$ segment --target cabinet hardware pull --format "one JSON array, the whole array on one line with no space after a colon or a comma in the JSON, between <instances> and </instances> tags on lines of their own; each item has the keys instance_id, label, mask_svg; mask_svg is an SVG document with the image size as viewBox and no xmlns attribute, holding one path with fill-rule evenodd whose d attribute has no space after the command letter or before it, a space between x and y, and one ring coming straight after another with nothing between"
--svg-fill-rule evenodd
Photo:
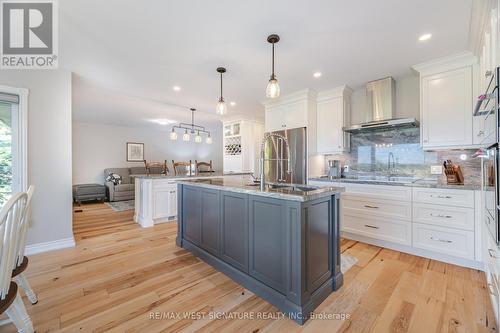
<instances>
[{"instance_id":1,"label":"cabinet hardware pull","mask_svg":"<svg viewBox=\"0 0 500 333\"><path fill-rule=\"evenodd\" d=\"M493 250L492 249L488 249L489 256L492 258L497 259L499 258L495 255Z\"/></svg>"},{"instance_id":2,"label":"cabinet hardware pull","mask_svg":"<svg viewBox=\"0 0 500 333\"><path fill-rule=\"evenodd\" d=\"M365 224L365 227L376 229L379 229L379 227L367 224Z\"/></svg>"},{"instance_id":3,"label":"cabinet hardware pull","mask_svg":"<svg viewBox=\"0 0 500 333\"><path fill-rule=\"evenodd\" d=\"M492 75L494 73L490 70L487 70L485 73L485 77L488 77Z\"/></svg>"},{"instance_id":4,"label":"cabinet hardware pull","mask_svg":"<svg viewBox=\"0 0 500 333\"><path fill-rule=\"evenodd\" d=\"M445 218L451 218L453 217L449 215L437 214L430 213L430 216L434 217Z\"/></svg>"},{"instance_id":5,"label":"cabinet hardware pull","mask_svg":"<svg viewBox=\"0 0 500 333\"><path fill-rule=\"evenodd\" d=\"M491 295L492 295L496 296L497 294L498 293L491 291L494 290L493 287L494 286L490 283L488 283L488 289Z\"/></svg>"},{"instance_id":6,"label":"cabinet hardware pull","mask_svg":"<svg viewBox=\"0 0 500 333\"><path fill-rule=\"evenodd\" d=\"M365 209L366 208L378 209L379 207L378 206L364 205Z\"/></svg>"},{"instance_id":7,"label":"cabinet hardware pull","mask_svg":"<svg viewBox=\"0 0 500 333\"><path fill-rule=\"evenodd\" d=\"M438 195L436 196L431 194L430 196L432 197L441 198L448 199L452 198L452 196L446 195Z\"/></svg>"},{"instance_id":8,"label":"cabinet hardware pull","mask_svg":"<svg viewBox=\"0 0 500 333\"><path fill-rule=\"evenodd\" d=\"M431 240L445 243L451 243L454 241L438 238L434 238L432 235L430 238Z\"/></svg>"},{"instance_id":9,"label":"cabinet hardware pull","mask_svg":"<svg viewBox=\"0 0 500 333\"><path fill-rule=\"evenodd\" d=\"M479 138L479 136L483 136L484 135L484 131L482 130L480 130L477 135Z\"/></svg>"}]
</instances>

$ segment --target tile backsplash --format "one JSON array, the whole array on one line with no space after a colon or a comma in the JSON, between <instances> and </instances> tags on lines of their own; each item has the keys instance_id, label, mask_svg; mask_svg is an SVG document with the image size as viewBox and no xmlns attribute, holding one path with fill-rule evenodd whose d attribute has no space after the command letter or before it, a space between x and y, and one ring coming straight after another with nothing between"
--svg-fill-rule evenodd
<instances>
[{"instance_id":1,"label":"tile backsplash","mask_svg":"<svg viewBox=\"0 0 500 333\"><path fill-rule=\"evenodd\" d=\"M341 160L344 164L349 166L349 177L369 175L388 175L388 159L395 163L392 174L400 176L412 176L420 178L435 179L441 182L446 182L446 176L431 174L431 165L443 165L443 161L449 159L454 163L460 165L464 175L465 183L470 184L479 184L481 176L481 164L479 159L471 157L476 150L453 150L423 151L420 145L420 128L398 128L351 134L351 148L350 153L338 155L327 155L325 159L325 172L328 168L328 160L335 159Z\"/></svg>"}]
</instances>

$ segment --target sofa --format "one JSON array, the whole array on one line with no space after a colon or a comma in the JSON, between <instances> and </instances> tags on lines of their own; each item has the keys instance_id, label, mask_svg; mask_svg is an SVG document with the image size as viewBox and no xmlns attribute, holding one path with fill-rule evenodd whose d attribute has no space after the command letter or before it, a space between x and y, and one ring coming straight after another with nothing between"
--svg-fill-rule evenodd
<instances>
[{"instance_id":1,"label":"sofa","mask_svg":"<svg viewBox=\"0 0 500 333\"><path fill-rule=\"evenodd\" d=\"M104 170L105 185L107 189L109 201L121 201L130 200L134 199L135 195L135 182L133 176L136 175L142 175L147 174L146 167L131 167L129 168L108 168ZM116 184L116 185L112 182L106 181L106 177L111 173L114 173L120 175L122 179L121 184ZM149 174L160 174L163 170L160 168L152 168L149 170Z\"/></svg>"}]
</instances>

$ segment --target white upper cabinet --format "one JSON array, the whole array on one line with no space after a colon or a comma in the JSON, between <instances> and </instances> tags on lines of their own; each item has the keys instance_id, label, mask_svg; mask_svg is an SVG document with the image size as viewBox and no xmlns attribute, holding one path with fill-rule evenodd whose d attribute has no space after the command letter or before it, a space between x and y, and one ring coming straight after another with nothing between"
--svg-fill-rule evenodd
<instances>
[{"instance_id":1,"label":"white upper cabinet","mask_svg":"<svg viewBox=\"0 0 500 333\"><path fill-rule=\"evenodd\" d=\"M474 91L474 79L477 68L477 59L469 52L464 52L450 57L442 58L426 63L417 65L413 67L420 75L420 100L421 144L424 149L470 148L477 144L473 138L480 133L473 133L480 130L473 126Z\"/></svg>"},{"instance_id":2,"label":"white upper cabinet","mask_svg":"<svg viewBox=\"0 0 500 333\"><path fill-rule=\"evenodd\" d=\"M343 131L342 127L349 125L350 119L350 101L352 90L346 86L342 86L334 89L318 93L317 102L317 152L324 154L341 153L349 150L349 134Z\"/></svg>"},{"instance_id":3,"label":"white upper cabinet","mask_svg":"<svg viewBox=\"0 0 500 333\"><path fill-rule=\"evenodd\" d=\"M263 102L265 109L265 128L266 132L290 129L304 127L315 127L315 117L316 109L315 105L316 101L316 94L308 89L274 99Z\"/></svg>"},{"instance_id":4,"label":"white upper cabinet","mask_svg":"<svg viewBox=\"0 0 500 333\"><path fill-rule=\"evenodd\" d=\"M265 131L270 132L305 127L307 128L308 155L313 155L316 151L316 93L308 89L306 89L287 95L283 95L276 99L272 99L264 102L265 112Z\"/></svg>"}]
</instances>

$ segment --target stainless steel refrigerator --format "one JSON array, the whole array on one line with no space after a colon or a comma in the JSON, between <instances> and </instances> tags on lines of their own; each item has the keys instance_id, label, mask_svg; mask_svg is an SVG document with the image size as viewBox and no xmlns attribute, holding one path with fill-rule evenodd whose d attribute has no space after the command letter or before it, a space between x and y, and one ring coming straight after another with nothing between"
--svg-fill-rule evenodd
<instances>
[{"instance_id":1,"label":"stainless steel refrigerator","mask_svg":"<svg viewBox=\"0 0 500 333\"><path fill-rule=\"evenodd\" d=\"M281 135L287 139L289 144L290 156L288 156L285 141L274 136L268 139L264 148L265 160L265 176L266 182L283 182L297 184L306 184L307 178L307 143L306 128L300 128L273 132ZM290 169L289 171L287 161L279 160L290 158Z\"/></svg>"}]
</instances>

